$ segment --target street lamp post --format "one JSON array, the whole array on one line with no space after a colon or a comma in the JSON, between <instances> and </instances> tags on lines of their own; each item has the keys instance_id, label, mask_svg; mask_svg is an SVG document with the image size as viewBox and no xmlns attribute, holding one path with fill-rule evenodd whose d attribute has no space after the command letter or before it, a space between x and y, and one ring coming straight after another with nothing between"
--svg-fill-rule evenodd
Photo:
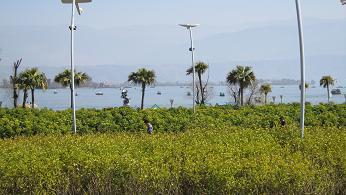
<instances>
[{"instance_id":1,"label":"street lamp post","mask_svg":"<svg viewBox=\"0 0 346 195\"><path fill-rule=\"evenodd\" d=\"M341 4L344 5L346 5L346 0L341 0ZM346 105L346 94L344 94L345 102Z\"/></svg>"},{"instance_id":2,"label":"street lamp post","mask_svg":"<svg viewBox=\"0 0 346 195\"><path fill-rule=\"evenodd\" d=\"M194 46L193 37L192 28L199 26L199 24L179 24L179 25L188 29L189 30L191 46L189 50L191 51L192 57L192 63L193 79L193 87L192 85L193 93L193 113L195 113L195 67L194 50L195 50Z\"/></svg>"},{"instance_id":3,"label":"street lamp post","mask_svg":"<svg viewBox=\"0 0 346 195\"><path fill-rule=\"evenodd\" d=\"M301 114L300 119L301 137L303 140L304 136L304 131L305 123L304 125L305 115L305 63L304 44L304 39L303 30L302 19L301 15L300 2L299 0L295 0L297 16L298 27L299 35L300 52L300 56L301 76Z\"/></svg>"},{"instance_id":4,"label":"street lamp post","mask_svg":"<svg viewBox=\"0 0 346 195\"><path fill-rule=\"evenodd\" d=\"M72 118L73 122L72 127L72 131L75 133L77 133L76 122L76 115L75 96L75 77L74 56L74 32L76 29L74 18L75 18L75 5L77 9L79 15L81 15L82 10L79 6L79 3L88 3L92 1L93 0L61 0L63 4L64 3L67 3L72 5L71 24L72 25L68 28L71 30L71 46L70 44L71 50L71 92L72 112Z\"/></svg>"}]
</instances>

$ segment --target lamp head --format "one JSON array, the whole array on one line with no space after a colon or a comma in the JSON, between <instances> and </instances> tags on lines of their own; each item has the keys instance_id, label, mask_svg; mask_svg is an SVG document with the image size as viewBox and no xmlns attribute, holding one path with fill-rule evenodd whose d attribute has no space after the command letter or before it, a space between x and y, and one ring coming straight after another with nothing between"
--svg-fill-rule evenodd
<instances>
[{"instance_id":1,"label":"lamp head","mask_svg":"<svg viewBox=\"0 0 346 195\"><path fill-rule=\"evenodd\" d=\"M75 0L76 5L78 3L88 3L93 1L91 0ZM73 3L73 0L60 0L63 2L61 3L65 3L69 4Z\"/></svg>"},{"instance_id":2,"label":"lamp head","mask_svg":"<svg viewBox=\"0 0 346 195\"><path fill-rule=\"evenodd\" d=\"M346 5L346 0L341 0L342 5Z\"/></svg>"},{"instance_id":3,"label":"lamp head","mask_svg":"<svg viewBox=\"0 0 346 195\"><path fill-rule=\"evenodd\" d=\"M79 3L89 3L93 1L91 0L75 0L75 4L79 15L82 15L80 14L84 11L82 10L84 9L80 8ZM73 0L60 0L63 2L61 3L68 4L72 4L73 2Z\"/></svg>"},{"instance_id":4,"label":"lamp head","mask_svg":"<svg viewBox=\"0 0 346 195\"><path fill-rule=\"evenodd\" d=\"M189 29L192 28L199 26L199 24L178 24L181 26Z\"/></svg>"}]
</instances>

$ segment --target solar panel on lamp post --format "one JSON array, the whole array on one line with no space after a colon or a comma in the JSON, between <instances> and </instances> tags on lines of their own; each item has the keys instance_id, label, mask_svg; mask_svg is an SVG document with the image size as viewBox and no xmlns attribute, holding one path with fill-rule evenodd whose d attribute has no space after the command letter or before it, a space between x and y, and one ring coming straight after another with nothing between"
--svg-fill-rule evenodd
<instances>
[{"instance_id":1,"label":"solar panel on lamp post","mask_svg":"<svg viewBox=\"0 0 346 195\"><path fill-rule=\"evenodd\" d=\"M189 51L191 51L192 57L192 64L193 80L192 88L193 90L193 113L195 113L195 73L194 50L195 50L194 46L193 37L192 28L199 26L199 24L179 24L179 25L188 29L189 30L190 38L191 47L190 47Z\"/></svg>"},{"instance_id":2,"label":"solar panel on lamp post","mask_svg":"<svg viewBox=\"0 0 346 195\"><path fill-rule=\"evenodd\" d=\"M300 57L301 77L301 84L300 86L302 87L301 94L301 114L300 119L301 137L303 140L304 136L304 132L305 124L304 125L305 117L305 63L304 44L303 27L301 13L300 2L299 0L295 0L297 16L298 29L299 35L300 53Z\"/></svg>"},{"instance_id":3,"label":"solar panel on lamp post","mask_svg":"<svg viewBox=\"0 0 346 195\"><path fill-rule=\"evenodd\" d=\"M346 0L341 0L341 4L344 5L346 5Z\"/></svg>"},{"instance_id":4,"label":"solar panel on lamp post","mask_svg":"<svg viewBox=\"0 0 346 195\"><path fill-rule=\"evenodd\" d=\"M71 96L72 114L72 118L73 122L72 127L72 131L75 133L77 133L76 121L76 115L75 96L75 77L74 56L74 30L76 30L75 21L74 22L75 12L75 5L77 9L79 15L81 15L82 11L83 10L79 7L79 3L88 3L92 1L93 0L60 0L63 2L61 3L70 4L72 5L71 24L72 25L68 28L71 30Z\"/></svg>"}]
</instances>

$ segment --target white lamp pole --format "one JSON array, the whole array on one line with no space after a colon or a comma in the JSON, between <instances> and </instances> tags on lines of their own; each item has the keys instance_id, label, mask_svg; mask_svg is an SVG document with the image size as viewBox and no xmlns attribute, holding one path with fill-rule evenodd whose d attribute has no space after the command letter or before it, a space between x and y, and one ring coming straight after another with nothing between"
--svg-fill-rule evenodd
<instances>
[{"instance_id":1,"label":"white lamp pole","mask_svg":"<svg viewBox=\"0 0 346 195\"><path fill-rule=\"evenodd\" d=\"M71 88L72 86L71 93L72 112L72 118L73 122L72 127L72 131L75 133L77 133L76 121L76 115L75 96L75 75L74 56L74 32L76 29L74 18L75 16L75 5L77 8L77 10L80 16L82 10L79 6L79 3L85 3L93 1L91 0L62 0L62 3L68 3L72 5L71 24L72 25L68 28L71 30Z\"/></svg>"},{"instance_id":2,"label":"white lamp pole","mask_svg":"<svg viewBox=\"0 0 346 195\"><path fill-rule=\"evenodd\" d=\"M341 4L344 5L346 5L346 0L341 0ZM346 105L346 94L344 94L345 102Z\"/></svg>"},{"instance_id":3,"label":"white lamp pole","mask_svg":"<svg viewBox=\"0 0 346 195\"><path fill-rule=\"evenodd\" d=\"M199 24L179 24L179 25L188 29L189 30L191 46L190 49L192 56L192 63L193 79L193 87L192 85L193 93L193 113L195 113L195 82L195 67L194 50L195 50L194 46L193 37L192 28L199 26Z\"/></svg>"},{"instance_id":4,"label":"white lamp pole","mask_svg":"<svg viewBox=\"0 0 346 195\"><path fill-rule=\"evenodd\" d=\"M304 42L303 27L301 13L300 5L300 1L299 0L295 0L296 6L297 18L299 35L300 51L300 55L301 75L301 111L300 120L301 136L302 140L304 137L304 133L305 123L304 125L305 117L305 61L304 46Z\"/></svg>"}]
</instances>

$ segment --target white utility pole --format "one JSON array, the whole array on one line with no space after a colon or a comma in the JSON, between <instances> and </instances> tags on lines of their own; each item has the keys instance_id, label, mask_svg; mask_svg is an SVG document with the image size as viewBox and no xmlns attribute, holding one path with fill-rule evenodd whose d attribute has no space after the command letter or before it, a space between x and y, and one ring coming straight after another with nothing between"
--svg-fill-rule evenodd
<instances>
[{"instance_id":1,"label":"white utility pole","mask_svg":"<svg viewBox=\"0 0 346 195\"><path fill-rule=\"evenodd\" d=\"M297 17L299 36L300 52L300 56L301 76L301 107L300 120L301 136L302 140L304 138L304 134L305 122L304 124L305 118L305 63L304 44L304 40L303 27L301 13L300 2L299 0L295 0L296 6Z\"/></svg>"},{"instance_id":2,"label":"white utility pole","mask_svg":"<svg viewBox=\"0 0 346 195\"><path fill-rule=\"evenodd\" d=\"M71 44L70 42L71 50L71 88L72 86L71 92L72 112L72 118L73 122L72 127L72 131L75 133L77 133L76 121L76 114L75 95L75 75L74 56L74 32L76 29L74 18L75 18L75 5L77 8L77 10L80 16L82 10L79 6L79 3L87 3L93 1L91 0L61 0L63 4L64 3L67 3L72 5L71 24L72 25L68 28L71 30Z\"/></svg>"},{"instance_id":3,"label":"white utility pole","mask_svg":"<svg viewBox=\"0 0 346 195\"><path fill-rule=\"evenodd\" d=\"M194 49L195 51L193 37L192 28L199 26L199 24L179 24L179 25L188 29L189 31L190 38L190 42L191 46L189 50L191 51L192 57L192 64L193 78L193 82L192 86L193 92L193 112L194 114L196 110L195 107L195 98L196 94L195 89L195 68Z\"/></svg>"}]
</instances>

